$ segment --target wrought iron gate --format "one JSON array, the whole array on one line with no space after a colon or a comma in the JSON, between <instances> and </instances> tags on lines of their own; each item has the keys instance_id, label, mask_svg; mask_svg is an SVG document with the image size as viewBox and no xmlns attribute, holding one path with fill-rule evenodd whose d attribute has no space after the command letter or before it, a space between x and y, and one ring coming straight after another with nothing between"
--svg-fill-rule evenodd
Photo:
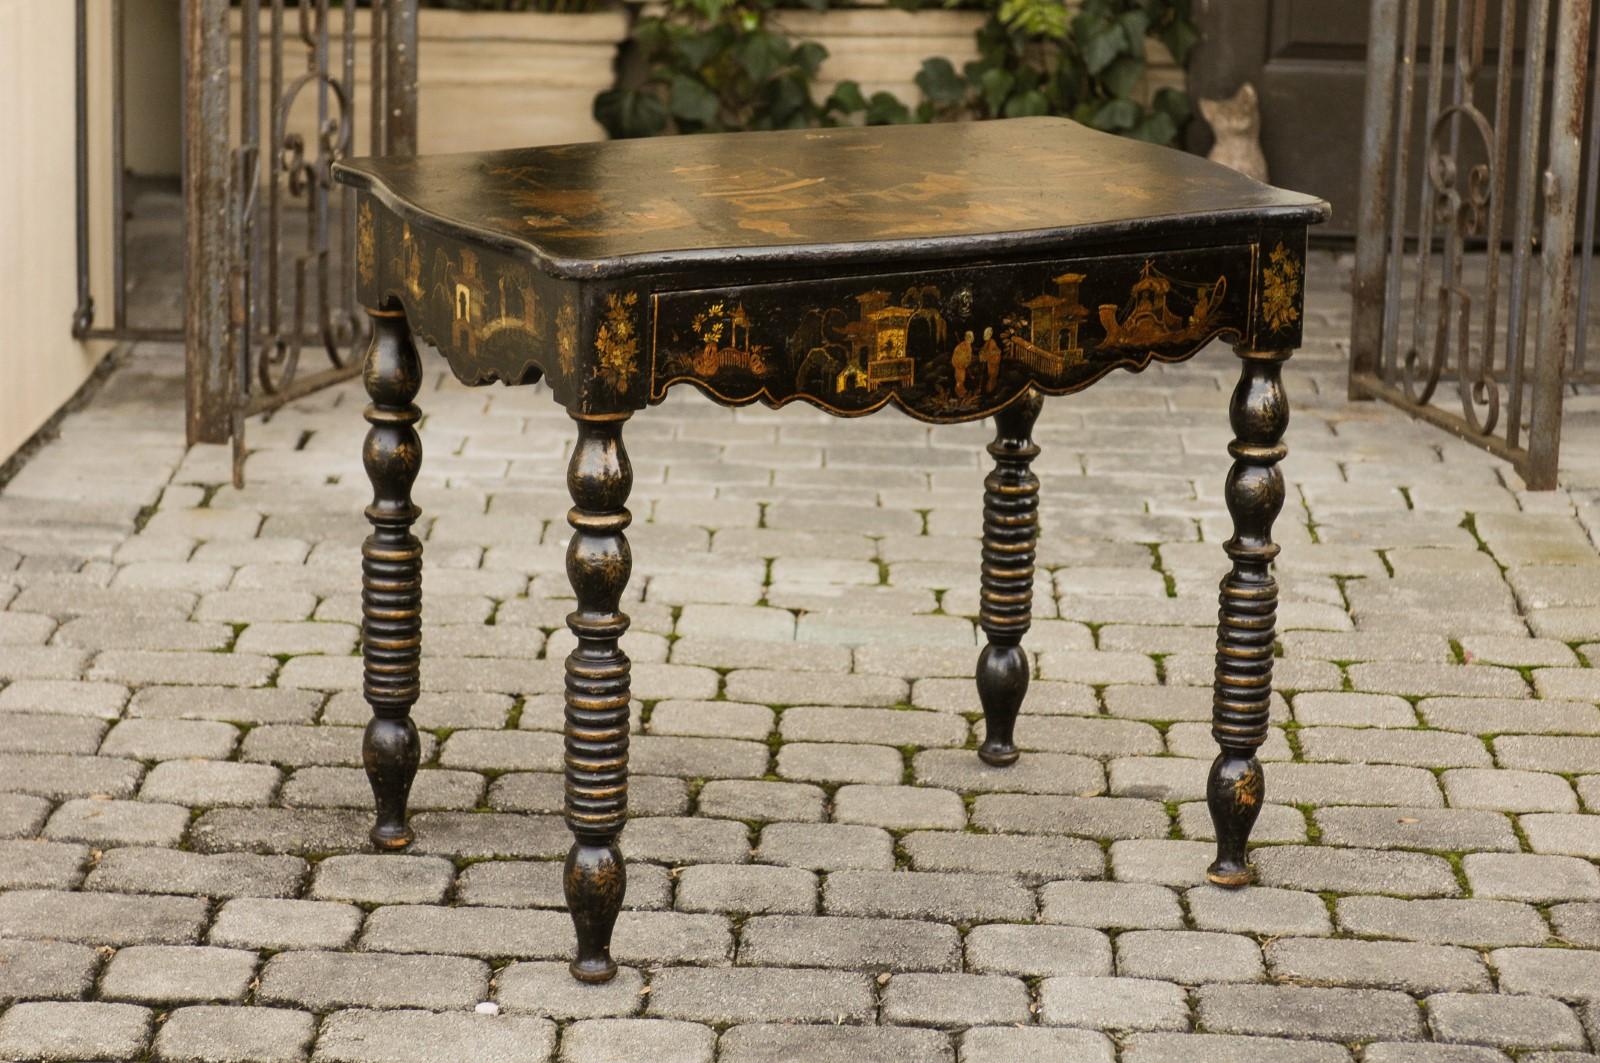
<instances>
[{"instance_id":1,"label":"wrought iron gate","mask_svg":"<svg viewBox=\"0 0 1600 1063\"><path fill-rule=\"evenodd\" d=\"M370 10L323 0L243 0L183 0L186 345L188 360L188 434L191 442L233 440L233 481L241 483L246 420L357 372L359 361L346 353L362 339L366 321L353 302L355 227L352 195L331 185L330 163L358 147L381 155L416 150L416 0L372 0ZM357 69L362 36L368 39L369 128L358 142ZM326 360L320 371L302 365L302 358ZM236 40L238 68L229 61Z\"/></svg>"},{"instance_id":2,"label":"wrought iron gate","mask_svg":"<svg viewBox=\"0 0 1600 1063\"><path fill-rule=\"evenodd\" d=\"M1527 0L1520 4L1470 0L1372 0L1349 382L1351 398L1381 398L1510 460L1531 489L1555 487L1564 387L1594 375L1585 358L1599 137L1584 127L1586 93L1600 90L1590 79L1591 0ZM1585 286L1575 302L1573 258L1582 207L1581 279ZM1499 12L1497 40L1489 42L1491 11ZM1424 155L1420 174L1413 171L1415 144ZM1587 139L1587 180L1579 184ZM1493 46L1494 66L1485 69L1486 50Z\"/></svg>"}]
</instances>

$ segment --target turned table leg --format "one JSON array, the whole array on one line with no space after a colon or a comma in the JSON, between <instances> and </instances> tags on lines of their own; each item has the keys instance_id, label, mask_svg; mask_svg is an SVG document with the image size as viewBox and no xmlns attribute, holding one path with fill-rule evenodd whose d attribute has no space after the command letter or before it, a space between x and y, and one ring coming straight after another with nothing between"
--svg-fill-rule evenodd
<instances>
[{"instance_id":1,"label":"turned table leg","mask_svg":"<svg viewBox=\"0 0 1600 1063\"><path fill-rule=\"evenodd\" d=\"M1038 525L1037 515L1039 482L1029 466L1040 451L1030 434L1043 405L1043 395L1031 389L995 416L996 438L987 448L996 465L985 481L980 612L980 624L988 640L976 664L976 683L985 718L985 738L979 750L980 759L994 766L1010 765L1019 759L1013 736L1016 717L1029 685L1030 665L1020 641L1030 627L1033 578Z\"/></svg>"},{"instance_id":2,"label":"turned table leg","mask_svg":"<svg viewBox=\"0 0 1600 1063\"><path fill-rule=\"evenodd\" d=\"M618 644L630 621L618 607L631 570L631 553L624 531L632 518L625 505L632 484L632 471L622 440L623 417L596 419L575 416L579 431L568 469L568 486L574 505L567 518L574 529L567 555L567 572L578 603L566 622L578 641L565 664L565 819L575 838L565 865L564 890L576 931L577 953L570 967L573 976L586 982L608 982L617 971L609 950L611 935L625 892L625 865L616 840L626 820L630 684L630 660Z\"/></svg>"},{"instance_id":3,"label":"turned table leg","mask_svg":"<svg viewBox=\"0 0 1600 1063\"><path fill-rule=\"evenodd\" d=\"M1230 422L1236 437L1228 449L1234 460L1226 482L1226 501L1235 532L1223 545L1233 567L1221 582L1213 709L1213 734L1221 750L1208 775L1207 798L1217 837L1217 857L1207 871L1211 883L1236 888L1252 880L1245 849L1265 795L1262 767L1255 754L1268 733L1277 595L1270 565L1280 550L1271 537L1273 523L1284 503L1285 486L1278 464L1287 451L1281 440L1288 425L1289 407L1281 379L1281 364L1293 353L1288 350L1257 351L1240 348L1241 376L1230 402Z\"/></svg>"},{"instance_id":4,"label":"turned table leg","mask_svg":"<svg viewBox=\"0 0 1600 1063\"><path fill-rule=\"evenodd\" d=\"M413 839L406 822L406 804L419 761L419 736L409 714L419 692L421 579L422 546L411 530L420 512L409 495L421 465L421 443L415 428L421 412L413 402L421 386L420 361L402 310L369 310L373 327L364 367L364 383L371 401L364 413L370 425L362 454L374 499L364 512L374 529L362 546L363 596L362 647L365 696L374 715L364 732L363 761L375 797L376 817L370 838L379 849L401 849Z\"/></svg>"}]
</instances>

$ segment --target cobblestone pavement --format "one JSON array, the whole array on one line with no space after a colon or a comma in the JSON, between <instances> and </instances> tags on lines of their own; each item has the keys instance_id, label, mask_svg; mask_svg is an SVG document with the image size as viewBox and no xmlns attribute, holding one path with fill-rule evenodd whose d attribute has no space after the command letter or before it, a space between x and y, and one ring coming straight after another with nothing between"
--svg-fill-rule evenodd
<instances>
[{"instance_id":1,"label":"cobblestone pavement","mask_svg":"<svg viewBox=\"0 0 1600 1063\"><path fill-rule=\"evenodd\" d=\"M5 1060L642 1061L1311 1061L1385 1063L1599 1060L1600 1016L1600 674L1600 404L1574 398L1565 490L1525 494L1503 464L1381 405L1346 403L1341 373L1348 302L1325 255L1314 261L1311 342L1291 366L1290 503L1278 525L1285 605L1257 887L1233 894L1205 886L1209 686L1233 358L1224 349L1048 404L1041 422L1044 535L1032 646L1037 666L1013 769L984 769L973 754L975 627L984 424L932 429L893 414L845 423L805 410L724 412L684 392L632 422L636 722L628 905L615 935L624 970L608 987L577 987L564 972L572 937L559 894L559 663L566 650L564 453L572 428L540 390L464 390L429 360L421 501L427 538L424 746L411 853L369 853L357 643L361 398L353 385L316 396L250 431L249 487L231 489L223 448L182 448L180 356L168 348L139 353L0 494L0 1043Z\"/></svg>"}]
</instances>

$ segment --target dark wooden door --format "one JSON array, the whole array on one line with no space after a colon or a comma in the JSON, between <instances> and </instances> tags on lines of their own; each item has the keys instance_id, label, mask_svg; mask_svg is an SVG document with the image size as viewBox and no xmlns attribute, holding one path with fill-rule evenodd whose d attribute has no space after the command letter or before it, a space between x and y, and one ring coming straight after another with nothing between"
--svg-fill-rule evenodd
<instances>
[{"instance_id":1,"label":"dark wooden door","mask_svg":"<svg viewBox=\"0 0 1600 1063\"><path fill-rule=\"evenodd\" d=\"M1227 97L1247 80L1256 86L1261 105L1261 138L1272 184L1321 196L1334 206L1331 222L1315 231L1318 237L1354 235L1361 162L1366 49L1371 0L1197 0L1195 7L1203 37L1190 65L1191 96ZM1515 187L1522 79L1522 38L1528 10L1526 0L1509 3L1491 2L1485 6L1484 49L1477 79L1477 104L1492 121L1502 16L1515 17L1508 138L1507 188ZM1423 115L1433 18L1443 13L1444 92L1448 96L1459 12L1471 4L1438 0L1419 7L1415 97L1407 202L1416 203L1426 156ZM1458 163L1462 170L1487 158L1485 148L1469 135L1460 143ZM1189 149L1205 153L1212 144L1211 132L1202 118L1189 126Z\"/></svg>"},{"instance_id":2,"label":"dark wooden door","mask_svg":"<svg viewBox=\"0 0 1600 1063\"><path fill-rule=\"evenodd\" d=\"M1195 5L1205 39L1194 54L1190 70L1191 94L1196 97L1230 96L1245 80L1255 84L1261 104L1261 137L1272 184L1321 196L1333 205L1333 217L1318 235L1353 235L1359 176L1365 53L1369 10L1368 0L1201 0ZM1211 148L1211 133L1202 118L1191 123L1190 149L1203 152Z\"/></svg>"}]
</instances>

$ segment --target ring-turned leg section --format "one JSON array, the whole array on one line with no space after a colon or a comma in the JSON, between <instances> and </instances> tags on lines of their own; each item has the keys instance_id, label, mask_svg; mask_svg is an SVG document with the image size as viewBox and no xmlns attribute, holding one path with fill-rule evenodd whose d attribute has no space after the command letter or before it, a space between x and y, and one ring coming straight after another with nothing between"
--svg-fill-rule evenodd
<instances>
[{"instance_id":1,"label":"ring-turned leg section","mask_svg":"<svg viewBox=\"0 0 1600 1063\"><path fill-rule=\"evenodd\" d=\"M567 571L578 605L566 620L578 643L565 662L565 820L576 838L565 867L565 894L576 931L577 953L570 972L584 982L607 982L617 973L610 952L610 938L625 892L625 866L616 840L626 820L630 677L630 661L618 644L630 621L618 607L631 571L631 553L624 532L631 518L625 506L633 476L621 435L623 418L578 420L578 435L568 471L568 485L574 504L567 519L574 529L567 555Z\"/></svg>"},{"instance_id":2,"label":"ring-turned leg section","mask_svg":"<svg viewBox=\"0 0 1600 1063\"><path fill-rule=\"evenodd\" d=\"M374 794L376 817L370 838L379 849L399 849L413 840L406 822L406 803L419 763L419 739L409 713L419 694L421 580L422 546L411 530L420 512L409 496L421 464L421 444L415 426L421 414L414 402L421 385L421 364L402 310L371 310L372 336L365 358L364 383L371 401L364 413L370 425L363 451L364 466L373 488L373 501L364 511L374 530L362 545L364 694L373 714L363 737L363 762Z\"/></svg>"},{"instance_id":3,"label":"ring-turned leg section","mask_svg":"<svg viewBox=\"0 0 1600 1063\"><path fill-rule=\"evenodd\" d=\"M1290 417L1280 369L1291 350L1259 351L1239 349L1243 372L1230 402L1230 420L1236 438L1228 448L1234 460L1226 482L1226 501L1235 533L1223 546L1233 566L1221 583L1213 710L1213 734L1221 750L1208 775L1207 800L1217 837L1217 858L1207 871L1210 882L1236 888L1251 881L1252 871L1247 861L1247 842L1265 796L1262 767L1255 753L1267 736L1278 590L1270 566L1280 549L1271 539L1272 526L1285 500L1284 480L1278 464L1287 451L1282 441Z\"/></svg>"},{"instance_id":4,"label":"ring-turned leg section","mask_svg":"<svg viewBox=\"0 0 1600 1063\"><path fill-rule=\"evenodd\" d=\"M994 459L994 469L985 480L980 619L987 642L977 662L976 683L985 718L985 738L979 750L980 759L995 766L1012 765L1019 757L1013 738L1015 720L1029 685L1030 665L1020 642L1030 625L1037 536L1038 480L1029 467L1040 451L1030 435L1042 407L1043 396L1031 389L995 416L996 438L987 448Z\"/></svg>"}]
</instances>

